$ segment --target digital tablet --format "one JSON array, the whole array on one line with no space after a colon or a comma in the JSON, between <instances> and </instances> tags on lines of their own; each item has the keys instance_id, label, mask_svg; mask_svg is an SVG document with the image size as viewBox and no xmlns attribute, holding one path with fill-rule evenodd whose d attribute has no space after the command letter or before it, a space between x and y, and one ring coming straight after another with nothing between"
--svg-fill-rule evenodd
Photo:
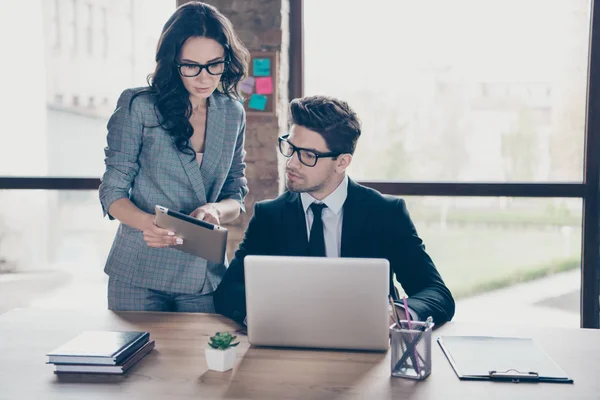
<instances>
[{"instance_id":1,"label":"digital tablet","mask_svg":"<svg viewBox=\"0 0 600 400\"><path fill-rule=\"evenodd\" d=\"M155 207L156 215L156 225L161 228L170 230L183 239L183 244L170 246L173 248L202 258L215 263L223 264L225 257L228 231L226 228L203 221L197 219L188 215L158 205Z\"/></svg>"}]
</instances>

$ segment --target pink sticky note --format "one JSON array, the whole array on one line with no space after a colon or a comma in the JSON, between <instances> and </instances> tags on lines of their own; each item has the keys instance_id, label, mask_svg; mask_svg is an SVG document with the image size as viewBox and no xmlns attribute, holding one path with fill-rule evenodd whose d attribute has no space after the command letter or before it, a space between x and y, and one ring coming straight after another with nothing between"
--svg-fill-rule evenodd
<instances>
[{"instance_id":1,"label":"pink sticky note","mask_svg":"<svg viewBox=\"0 0 600 400\"><path fill-rule=\"evenodd\" d=\"M272 77L257 77L255 81L256 89L256 93L259 94L272 94L273 92L273 84Z\"/></svg>"}]
</instances>

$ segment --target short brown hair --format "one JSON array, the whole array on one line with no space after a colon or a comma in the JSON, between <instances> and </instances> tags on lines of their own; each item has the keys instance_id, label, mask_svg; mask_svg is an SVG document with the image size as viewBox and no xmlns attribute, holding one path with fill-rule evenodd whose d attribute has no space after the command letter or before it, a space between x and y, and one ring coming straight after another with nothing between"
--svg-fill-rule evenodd
<instances>
[{"instance_id":1,"label":"short brown hair","mask_svg":"<svg viewBox=\"0 0 600 400\"><path fill-rule=\"evenodd\" d=\"M344 101L332 97L324 96L312 96L295 99L290 103L290 123L301 126L319 133L324 139L331 152L347 153L353 154L355 150L358 139L361 133L361 123L355 111Z\"/></svg>"}]
</instances>

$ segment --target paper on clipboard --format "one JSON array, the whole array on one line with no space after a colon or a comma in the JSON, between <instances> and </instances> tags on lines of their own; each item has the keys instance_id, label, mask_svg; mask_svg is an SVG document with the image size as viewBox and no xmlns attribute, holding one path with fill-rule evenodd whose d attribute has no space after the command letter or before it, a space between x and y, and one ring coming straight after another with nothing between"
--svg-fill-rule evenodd
<instances>
[{"instance_id":1,"label":"paper on clipboard","mask_svg":"<svg viewBox=\"0 0 600 400\"><path fill-rule=\"evenodd\" d=\"M459 379L464 380L508 380L513 382L526 381L553 382L562 383L573 383L572 379L530 338L491 337L483 336L443 336L438 338L439 344Z\"/></svg>"}]
</instances>

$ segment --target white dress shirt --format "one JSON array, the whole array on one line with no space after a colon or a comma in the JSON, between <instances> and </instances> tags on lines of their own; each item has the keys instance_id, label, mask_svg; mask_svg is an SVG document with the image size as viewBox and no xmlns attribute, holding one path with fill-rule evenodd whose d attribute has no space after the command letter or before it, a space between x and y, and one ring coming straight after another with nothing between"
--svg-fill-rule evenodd
<instances>
[{"instance_id":1,"label":"white dress shirt","mask_svg":"<svg viewBox=\"0 0 600 400\"><path fill-rule=\"evenodd\" d=\"M324 199L320 201L309 194L304 192L300 194L306 222L308 239L310 240L310 232L314 216L310 205L315 202L325 204L327 207L323 209L322 216L326 255L328 257L340 257L343 216L343 205L347 197L348 179L346 175L337 188Z\"/></svg>"}]
</instances>

